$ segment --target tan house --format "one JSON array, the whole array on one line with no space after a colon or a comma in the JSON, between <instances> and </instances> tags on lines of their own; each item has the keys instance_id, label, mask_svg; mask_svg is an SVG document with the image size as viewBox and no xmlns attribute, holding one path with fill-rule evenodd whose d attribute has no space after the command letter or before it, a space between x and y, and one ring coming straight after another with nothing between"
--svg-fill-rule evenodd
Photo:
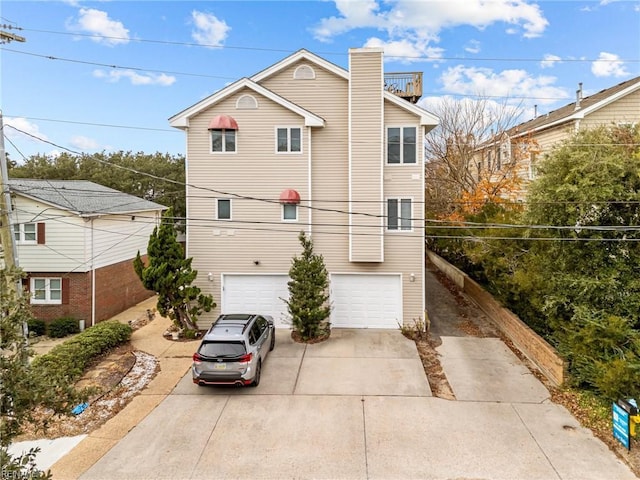
<instances>
[{"instance_id":1,"label":"tan house","mask_svg":"<svg viewBox=\"0 0 640 480\"><path fill-rule=\"evenodd\" d=\"M472 167L477 175L490 172L493 181L508 169L515 168L522 182L520 194L525 193L527 182L535 178L536 163L557 144L579 131L603 125L634 125L640 122L640 77L636 77L586 97L583 96L583 86L581 82L576 92L576 101L558 109L518 125L496 136L493 140L482 145L475 158Z\"/></svg>"},{"instance_id":2,"label":"tan house","mask_svg":"<svg viewBox=\"0 0 640 480\"><path fill-rule=\"evenodd\" d=\"M187 132L187 253L199 273L196 284L216 299L217 309L201 318L200 327L205 327L220 313L255 311L272 315L280 328L289 326L286 306L288 274L293 256L302 252L297 236L303 230L313 239L315 253L322 254L330 277L331 322L334 327L393 328L424 316L424 167L423 137L439 120L410 101L417 101L421 75L409 74L402 83L399 76L385 78L382 49L350 49L348 71L303 49L249 78L243 78L170 118L171 125Z\"/></svg>"}]
</instances>

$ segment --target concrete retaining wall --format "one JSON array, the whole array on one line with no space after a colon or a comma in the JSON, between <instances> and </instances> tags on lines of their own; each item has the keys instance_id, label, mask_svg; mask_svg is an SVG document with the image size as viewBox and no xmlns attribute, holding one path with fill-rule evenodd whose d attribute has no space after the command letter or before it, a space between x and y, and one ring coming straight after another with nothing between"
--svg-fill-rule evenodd
<instances>
[{"instance_id":1,"label":"concrete retaining wall","mask_svg":"<svg viewBox=\"0 0 640 480\"><path fill-rule=\"evenodd\" d=\"M550 381L557 386L561 385L564 381L566 371L564 362L553 347L537 334L520 319L510 311L502 306L476 282L463 272L433 252L428 251L427 255L431 262L450 279L460 287L462 291L474 301L478 306L529 360L533 362Z\"/></svg>"}]
</instances>

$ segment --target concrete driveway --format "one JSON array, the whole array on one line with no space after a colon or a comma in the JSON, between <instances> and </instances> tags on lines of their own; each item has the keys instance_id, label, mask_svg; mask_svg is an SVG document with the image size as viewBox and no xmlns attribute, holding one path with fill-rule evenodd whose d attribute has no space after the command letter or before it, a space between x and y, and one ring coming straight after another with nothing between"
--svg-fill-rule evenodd
<instances>
[{"instance_id":1,"label":"concrete driveway","mask_svg":"<svg viewBox=\"0 0 640 480\"><path fill-rule=\"evenodd\" d=\"M266 361L260 386L254 389L199 387L192 383L188 372L171 394L80 478L85 479L166 479L259 478L394 479L411 478L439 479L460 478L509 479L635 479L634 474L562 408L536 396L528 403L514 397L513 402L487 401L448 401L432 397L415 345L396 331L356 330L334 330L329 341L314 345L294 344L286 331L278 331L277 346ZM463 362L453 349L449 349L450 369Z\"/></svg>"}]
</instances>

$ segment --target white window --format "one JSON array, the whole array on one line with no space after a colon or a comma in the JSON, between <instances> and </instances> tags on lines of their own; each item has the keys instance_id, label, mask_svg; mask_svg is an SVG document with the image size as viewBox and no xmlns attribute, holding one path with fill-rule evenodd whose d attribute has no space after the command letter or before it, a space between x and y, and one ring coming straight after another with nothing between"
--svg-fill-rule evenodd
<instances>
[{"instance_id":1,"label":"white window","mask_svg":"<svg viewBox=\"0 0 640 480\"><path fill-rule=\"evenodd\" d=\"M417 150L416 145L417 135L417 131L416 127L389 127L387 130L387 164L415 164L417 161Z\"/></svg>"},{"instance_id":2,"label":"white window","mask_svg":"<svg viewBox=\"0 0 640 480\"><path fill-rule=\"evenodd\" d=\"M283 204L282 207L282 217L283 221L296 221L298 220L297 215L297 205L295 204Z\"/></svg>"},{"instance_id":3,"label":"white window","mask_svg":"<svg viewBox=\"0 0 640 480\"><path fill-rule=\"evenodd\" d=\"M14 233L14 237L17 244L37 244L37 223L21 223L13 225Z\"/></svg>"},{"instance_id":4,"label":"white window","mask_svg":"<svg viewBox=\"0 0 640 480\"><path fill-rule=\"evenodd\" d=\"M231 199L217 199L216 212L216 218L219 220L231 220Z\"/></svg>"},{"instance_id":5,"label":"white window","mask_svg":"<svg viewBox=\"0 0 640 480\"><path fill-rule=\"evenodd\" d=\"M402 230L403 231L412 231L412 200L408 198L389 198L387 201L387 230L394 231Z\"/></svg>"},{"instance_id":6,"label":"white window","mask_svg":"<svg viewBox=\"0 0 640 480\"><path fill-rule=\"evenodd\" d=\"M307 65L301 65L295 69L293 77L298 80L310 80L315 79L315 72L313 68Z\"/></svg>"},{"instance_id":7,"label":"white window","mask_svg":"<svg viewBox=\"0 0 640 480\"><path fill-rule=\"evenodd\" d=\"M214 129L210 129L211 137L211 150L213 153L217 153L236 152L236 130Z\"/></svg>"},{"instance_id":8,"label":"white window","mask_svg":"<svg viewBox=\"0 0 640 480\"><path fill-rule=\"evenodd\" d=\"M62 278L31 278L30 282L31 300L31 304L62 304Z\"/></svg>"},{"instance_id":9,"label":"white window","mask_svg":"<svg viewBox=\"0 0 640 480\"><path fill-rule=\"evenodd\" d=\"M258 109L258 103L255 97L249 94L245 94L240 96L236 102L236 109Z\"/></svg>"},{"instance_id":10,"label":"white window","mask_svg":"<svg viewBox=\"0 0 640 480\"><path fill-rule=\"evenodd\" d=\"M300 127L278 127L276 130L276 150L280 153L297 153L302 152L302 131Z\"/></svg>"}]
</instances>

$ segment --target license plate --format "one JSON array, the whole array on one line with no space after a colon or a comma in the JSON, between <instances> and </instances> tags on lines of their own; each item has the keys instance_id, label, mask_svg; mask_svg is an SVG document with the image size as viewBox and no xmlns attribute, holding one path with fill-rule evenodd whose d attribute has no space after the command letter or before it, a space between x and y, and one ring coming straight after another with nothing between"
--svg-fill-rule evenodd
<instances>
[{"instance_id":1,"label":"license plate","mask_svg":"<svg viewBox=\"0 0 640 480\"><path fill-rule=\"evenodd\" d=\"M214 370L225 370L226 368L226 364L224 363L215 363L214 366Z\"/></svg>"}]
</instances>

